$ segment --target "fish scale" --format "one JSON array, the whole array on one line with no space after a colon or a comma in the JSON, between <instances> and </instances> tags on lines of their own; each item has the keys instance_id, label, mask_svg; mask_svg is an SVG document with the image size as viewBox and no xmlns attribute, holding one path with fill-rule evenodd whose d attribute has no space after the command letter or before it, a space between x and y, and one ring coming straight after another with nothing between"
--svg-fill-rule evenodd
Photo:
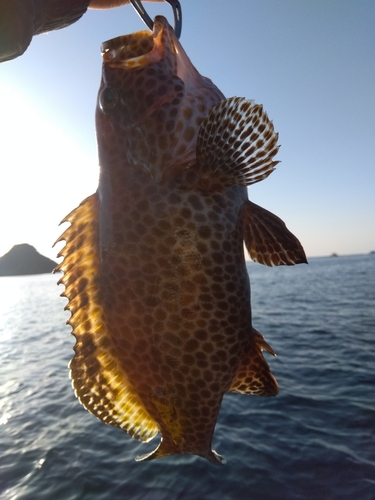
<instances>
[{"instance_id":1,"label":"fish scale","mask_svg":"<svg viewBox=\"0 0 375 500\"><path fill-rule=\"evenodd\" d=\"M278 136L261 106L241 98L226 99L210 80L200 75L187 57L165 18L157 16L152 34L144 31L105 42L103 46L103 76L99 92L96 119L100 169L99 189L63 220L71 224L61 237L67 243L60 253L64 259L57 269L63 271L64 296L68 298L67 307L72 313L69 323L77 340L70 368L76 394L85 407L104 422L121 427L138 440L147 441L160 432L161 440L156 450L138 459L152 459L174 454L193 453L215 463L223 463L223 458L211 449L212 437L223 396L227 391L264 396L277 395L278 387L262 354L263 350L275 353L251 324L250 287L244 255L244 241L253 259L269 265L290 265L306 261L302 247L280 219L249 201L246 186L266 178L275 168Z\"/></svg>"}]
</instances>

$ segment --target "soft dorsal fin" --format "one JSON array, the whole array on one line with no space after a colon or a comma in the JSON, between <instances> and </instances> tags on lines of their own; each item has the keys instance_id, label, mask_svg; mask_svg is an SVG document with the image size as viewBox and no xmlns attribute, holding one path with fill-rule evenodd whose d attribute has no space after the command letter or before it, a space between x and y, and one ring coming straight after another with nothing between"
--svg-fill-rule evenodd
<instances>
[{"instance_id":1,"label":"soft dorsal fin","mask_svg":"<svg viewBox=\"0 0 375 500\"><path fill-rule=\"evenodd\" d=\"M242 186L251 185L264 179L273 171L278 161L272 160L278 151L278 135L274 130L273 124L269 119L262 106L244 98L233 97L224 100L215 105L202 122L198 133L197 144L197 162L200 174L199 184L205 185L215 182L227 186L237 185Z\"/></svg>"},{"instance_id":2,"label":"soft dorsal fin","mask_svg":"<svg viewBox=\"0 0 375 500\"><path fill-rule=\"evenodd\" d=\"M253 328L252 330L253 342L248 351L244 353L241 363L233 380L230 389L231 392L262 396L274 396L279 393L277 381L273 376L267 363L262 354L262 350L266 350L275 356L274 351L265 341L263 336Z\"/></svg>"},{"instance_id":3,"label":"soft dorsal fin","mask_svg":"<svg viewBox=\"0 0 375 500\"><path fill-rule=\"evenodd\" d=\"M302 246L298 239L288 230L285 224L280 218L261 207L247 200L244 204L242 213L243 235L246 247L252 260L269 266L292 265L302 263L307 263L306 255Z\"/></svg>"},{"instance_id":4,"label":"soft dorsal fin","mask_svg":"<svg viewBox=\"0 0 375 500\"><path fill-rule=\"evenodd\" d=\"M62 221L71 224L57 241L65 240L66 244L59 253L64 259L55 270L64 272L59 282L65 284L65 290L61 295L67 297L68 301L66 308L72 313L68 322L72 327L76 342L74 347L75 355L70 364L70 372L77 397L85 408L107 424L118 426L140 441L148 441L159 432L159 428L142 403L116 357L116 351L106 330L101 309L98 240L98 204L97 195L95 194L85 200Z\"/></svg>"}]
</instances>

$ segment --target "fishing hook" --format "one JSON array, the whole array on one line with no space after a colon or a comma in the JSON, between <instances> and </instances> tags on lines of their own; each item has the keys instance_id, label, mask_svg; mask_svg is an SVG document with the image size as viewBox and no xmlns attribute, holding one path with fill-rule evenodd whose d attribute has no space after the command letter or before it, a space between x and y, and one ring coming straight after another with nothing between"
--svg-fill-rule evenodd
<instances>
[{"instance_id":1,"label":"fishing hook","mask_svg":"<svg viewBox=\"0 0 375 500\"><path fill-rule=\"evenodd\" d=\"M164 0L170 4L173 10L174 20L174 32L178 40L181 36L182 24L182 11L181 6L179 0ZM151 31L153 29L153 22L152 20L144 8L140 0L129 0L141 18Z\"/></svg>"}]
</instances>

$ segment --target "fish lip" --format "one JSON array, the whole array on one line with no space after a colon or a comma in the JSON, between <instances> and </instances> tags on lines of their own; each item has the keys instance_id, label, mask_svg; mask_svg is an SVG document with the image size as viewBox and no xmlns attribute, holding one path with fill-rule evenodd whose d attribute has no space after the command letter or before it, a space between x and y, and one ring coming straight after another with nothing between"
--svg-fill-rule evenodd
<instances>
[{"instance_id":1,"label":"fish lip","mask_svg":"<svg viewBox=\"0 0 375 500\"><path fill-rule=\"evenodd\" d=\"M129 53L131 49L130 46L138 41L138 45L141 41L147 42L147 40L151 42L154 34L145 30L134 33L117 37L104 42L101 45L101 52L103 57L103 61L106 63L117 66L128 65L130 61L136 60L150 53L151 52L146 50L143 54L139 48L139 54L135 57L127 57L127 52Z\"/></svg>"},{"instance_id":2,"label":"fish lip","mask_svg":"<svg viewBox=\"0 0 375 500\"><path fill-rule=\"evenodd\" d=\"M113 67L128 69L131 68L143 67L161 60L163 56L166 40L170 41L172 46L177 40L173 30L164 16L156 16L154 22L153 31L144 30L121 36L106 41L101 44L101 50L103 61ZM168 30L168 37L163 36L164 30Z\"/></svg>"}]
</instances>

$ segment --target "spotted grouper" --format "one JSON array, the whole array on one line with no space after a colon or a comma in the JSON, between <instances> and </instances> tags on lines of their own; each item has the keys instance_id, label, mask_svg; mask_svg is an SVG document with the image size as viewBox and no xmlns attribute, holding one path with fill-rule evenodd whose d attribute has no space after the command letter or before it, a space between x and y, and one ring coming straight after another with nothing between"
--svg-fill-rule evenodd
<instances>
[{"instance_id":1,"label":"spotted grouper","mask_svg":"<svg viewBox=\"0 0 375 500\"><path fill-rule=\"evenodd\" d=\"M102 45L103 69L96 114L100 175L98 189L63 220L71 224L59 239L67 242L60 253L64 260L59 266L71 316L68 322L76 338L75 355L70 364L71 376L77 397L88 410L107 424L118 426L140 441L147 442L160 432L162 440L154 451L139 458L148 460L174 454L196 454L216 464L224 461L210 446L223 395L228 391L271 397L278 393L278 386L261 351L274 352L261 335L252 327L249 280L244 255L244 242L253 260L268 265L290 265L306 261L302 246L278 217L249 201L246 187L267 177L275 168L278 136L262 106L238 97L226 99L214 84L194 68L165 18L159 15L154 22L153 32L143 31L109 40Z\"/></svg>"}]
</instances>

